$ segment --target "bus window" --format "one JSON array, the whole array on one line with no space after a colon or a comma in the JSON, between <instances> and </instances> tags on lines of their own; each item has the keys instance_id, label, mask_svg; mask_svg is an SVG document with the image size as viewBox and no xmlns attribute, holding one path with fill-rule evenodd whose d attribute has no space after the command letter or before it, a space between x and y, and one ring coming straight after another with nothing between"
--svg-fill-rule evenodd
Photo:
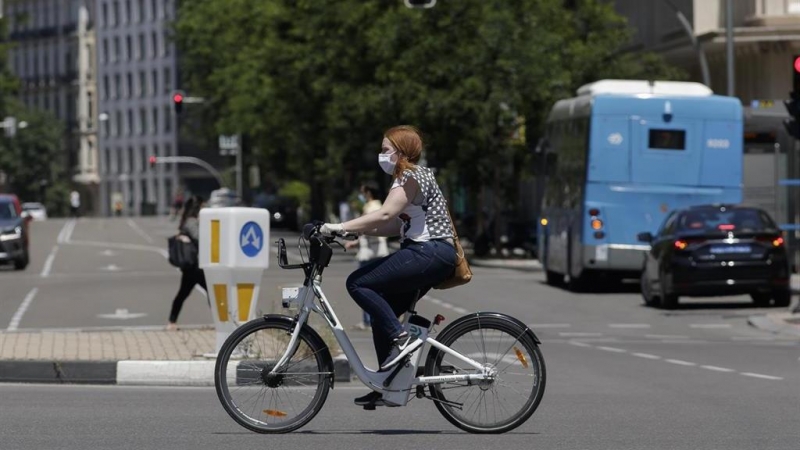
<instances>
[{"instance_id":1,"label":"bus window","mask_svg":"<svg viewBox=\"0 0 800 450\"><path fill-rule=\"evenodd\" d=\"M678 130L674 129L670 130L660 129L649 129L649 147L652 149L675 150L685 150L686 132L683 130Z\"/></svg>"}]
</instances>

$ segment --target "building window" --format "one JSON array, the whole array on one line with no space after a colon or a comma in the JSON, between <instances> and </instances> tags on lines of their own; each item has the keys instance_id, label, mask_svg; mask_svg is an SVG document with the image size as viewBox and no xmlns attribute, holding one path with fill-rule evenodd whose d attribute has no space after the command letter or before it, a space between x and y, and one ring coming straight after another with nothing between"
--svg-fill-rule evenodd
<instances>
[{"instance_id":1,"label":"building window","mask_svg":"<svg viewBox=\"0 0 800 450\"><path fill-rule=\"evenodd\" d=\"M172 129L171 116L171 110L170 106L165 106L164 109L164 130L166 133L170 133Z\"/></svg>"},{"instance_id":2,"label":"building window","mask_svg":"<svg viewBox=\"0 0 800 450\"><path fill-rule=\"evenodd\" d=\"M117 111L115 115L115 118L113 128L113 132L114 136L119 136L121 135L122 123L122 115L121 111Z\"/></svg>"},{"instance_id":3,"label":"building window","mask_svg":"<svg viewBox=\"0 0 800 450\"><path fill-rule=\"evenodd\" d=\"M114 80L115 78L115 83L114 98L121 98L122 96L121 76L118 74L116 74Z\"/></svg>"},{"instance_id":4,"label":"building window","mask_svg":"<svg viewBox=\"0 0 800 450\"><path fill-rule=\"evenodd\" d=\"M156 32L152 32L151 37L151 56L153 59L157 58L158 54L157 47L158 49L158 41L157 34Z\"/></svg>"},{"instance_id":5,"label":"building window","mask_svg":"<svg viewBox=\"0 0 800 450\"><path fill-rule=\"evenodd\" d=\"M126 35L126 59L129 61L133 59L133 49L132 38L129 34L127 37Z\"/></svg>"},{"instance_id":6,"label":"building window","mask_svg":"<svg viewBox=\"0 0 800 450\"><path fill-rule=\"evenodd\" d=\"M147 132L147 114L145 109L144 108L140 108L140 133L138 134L146 134Z\"/></svg>"},{"instance_id":7,"label":"building window","mask_svg":"<svg viewBox=\"0 0 800 450\"><path fill-rule=\"evenodd\" d=\"M165 56L169 56L171 53L171 48L170 50L171 44L170 39L167 31L164 31L162 38L162 54Z\"/></svg>"},{"instance_id":8,"label":"building window","mask_svg":"<svg viewBox=\"0 0 800 450\"><path fill-rule=\"evenodd\" d=\"M108 99L110 96L110 83L108 75L104 75L103 86L103 90L102 95L103 99Z\"/></svg>"},{"instance_id":9,"label":"building window","mask_svg":"<svg viewBox=\"0 0 800 450\"><path fill-rule=\"evenodd\" d=\"M118 25L119 23L119 2L115 0L114 3L114 7L113 11L114 17L114 25Z\"/></svg>"},{"instance_id":10,"label":"building window","mask_svg":"<svg viewBox=\"0 0 800 450\"><path fill-rule=\"evenodd\" d=\"M139 60L143 59L145 55L146 49L145 35L146 34L142 33L139 36L139 43L137 56Z\"/></svg>"},{"instance_id":11,"label":"building window","mask_svg":"<svg viewBox=\"0 0 800 450\"><path fill-rule=\"evenodd\" d=\"M168 20L171 16L172 11L171 10L171 0L164 0L164 18Z\"/></svg>"},{"instance_id":12,"label":"building window","mask_svg":"<svg viewBox=\"0 0 800 450\"><path fill-rule=\"evenodd\" d=\"M157 0L151 0L151 19L155 20L157 17L157 10L158 12L157 4Z\"/></svg>"},{"instance_id":13,"label":"building window","mask_svg":"<svg viewBox=\"0 0 800 450\"><path fill-rule=\"evenodd\" d=\"M156 96L158 92L158 71L154 69L151 74L152 75L151 84L151 91L150 91L153 96Z\"/></svg>"},{"instance_id":14,"label":"building window","mask_svg":"<svg viewBox=\"0 0 800 450\"><path fill-rule=\"evenodd\" d=\"M128 72L126 76L127 80L127 97L130 98L133 96L134 92L133 81L133 77L132 73Z\"/></svg>"},{"instance_id":15,"label":"building window","mask_svg":"<svg viewBox=\"0 0 800 450\"><path fill-rule=\"evenodd\" d=\"M166 94L170 94L172 90L172 79L171 72L170 68L165 68L164 71L163 81L164 89L164 93Z\"/></svg>"},{"instance_id":16,"label":"building window","mask_svg":"<svg viewBox=\"0 0 800 450\"><path fill-rule=\"evenodd\" d=\"M104 28L108 26L108 4L104 2L102 5L102 22L101 26L104 27Z\"/></svg>"},{"instance_id":17,"label":"building window","mask_svg":"<svg viewBox=\"0 0 800 450\"><path fill-rule=\"evenodd\" d=\"M128 135L132 135L134 128L134 113L132 109L127 110L127 127Z\"/></svg>"},{"instance_id":18,"label":"building window","mask_svg":"<svg viewBox=\"0 0 800 450\"><path fill-rule=\"evenodd\" d=\"M140 71L139 76L139 84L138 97L142 99L145 95L146 91L146 75L145 71Z\"/></svg>"},{"instance_id":19,"label":"building window","mask_svg":"<svg viewBox=\"0 0 800 450\"><path fill-rule=\"evenodd\" d=\"M152 111L152 133L155 135L159 134L158 133L158 108L154 107Z\"/></svg>"},{"instance_id":20,"label":"building window","mask_svg":"<svg viewBox=\"0 0 800 450\"><path fill-rule=\"evenodd\" d=\"M149 157L146 145L140 148L141 152L141 167L145 168L145 170L149 170L149 161L148 163ZM146 183L144 183L145 185L146 187Z\"/></svg>"},{"instance_id":21,"label":"building window","mask_svg":"<svg viewBox=\"0 0 800 450\"><path fill-rule=\"evenodd\" d=\"M145 1L143 0L138 0L138 22L141 22L140 23L144 20L145 14Z\"/></svg>"},{"instance_id":22,"label":"building window","mask_svg":"<svg viewBox=\"0 0 800 450\"><path fill-rule=\"evenodd\" d=\"M112 60L113 62L117 62L117 61L122 59L121 56L121 50L119 37L114 37L113 44L114 44Z\"/></svg>"},{"instance_id":23,"label":"building window","mask_svg":"<svg viewBox=\"0 0 800 450\"><path fill-rule=\"evenodd\" d=\"M134 149L133 147L129 147L127 154L127 158L126 158L128 173L133 173L134 171Z\"/></svg>"},{"instance_id":24,"label":"building window","mask_svg":"<svg viewBox=\"0 0 800 450\"><path fill-rule=\"evenodd\" d=\"M132 11L131 6L131 0L126 0L125 3L125 19L126 23L132 23L133 21Z\"/></svg>"}]
</instances>

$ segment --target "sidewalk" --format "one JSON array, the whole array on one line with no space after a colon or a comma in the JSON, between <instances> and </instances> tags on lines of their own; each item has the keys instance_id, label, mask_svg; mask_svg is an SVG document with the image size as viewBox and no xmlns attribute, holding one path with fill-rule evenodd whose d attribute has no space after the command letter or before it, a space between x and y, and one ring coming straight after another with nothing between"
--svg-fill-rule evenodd
<instances>
[{"instance_id":1,"label":"sidewalk","mask_svg":"<svg viewBox=\"0 0 800 450\"><path fill-rule=\"evenodd\" d=\"M215 329L209 326L168 332L159 327L104 331L65 330L59 331L0 332L0 382L73 383L150 385L213 386L215 359L202 356L215 351ZM347 361L343 356L335 356L334 361L335 381L351 381L351 370Z\"/></svg>"}]
</instances>

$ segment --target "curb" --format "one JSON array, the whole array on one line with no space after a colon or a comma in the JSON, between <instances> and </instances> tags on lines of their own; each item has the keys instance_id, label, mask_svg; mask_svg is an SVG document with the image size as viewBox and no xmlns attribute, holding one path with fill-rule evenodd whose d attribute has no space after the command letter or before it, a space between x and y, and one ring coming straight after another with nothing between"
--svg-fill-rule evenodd
<instances>
[{"instance_id":1,"label":"curb","mask_svg":"<svg viewBox=\"0 0 800 450\"><path fill-rule=\"evenodd\" d=\"M788 324L782 317L787 316L793 316L789 313L785 313L786 314L749 316L747 320L748 324L756 328L763 330L781 334L786 334L800 337L800 326Z\"/></svg>"},{"instance_id":2,"label":"curb","mask_svg":"<svg viewBox=\"0 0 800 450\"><path fill-rule=\"evenodd\" d=\"M8 360L0 362L0 382L32 383L111 384L134 386L214 386L214 368L217 361L166 361L162 360L136 361L131 360L121 361L37 361ZM351 382L353 373L345 357L334 357L334 382ZM238 371L238 362L227 369L229 377L241 378L245 376L242 371Z\"/></svg>"}]
</instances>

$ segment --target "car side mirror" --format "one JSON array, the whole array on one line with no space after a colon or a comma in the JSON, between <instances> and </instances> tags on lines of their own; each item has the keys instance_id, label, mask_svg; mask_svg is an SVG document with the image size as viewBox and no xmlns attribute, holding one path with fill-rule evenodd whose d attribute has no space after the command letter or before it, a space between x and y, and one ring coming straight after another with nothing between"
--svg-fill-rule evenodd
<instances>
[{"instance_id":1,"label":"car side mirror","mask_svg":"<svg viewBox=\"0 0 800 450\"><path fill-rule=\"evenodd\" d=\"M649 232L642 232L637 235L637 237L638 241L642 242L651 243L654 239L653 235Z\"/></svg>"}]
</instances>

